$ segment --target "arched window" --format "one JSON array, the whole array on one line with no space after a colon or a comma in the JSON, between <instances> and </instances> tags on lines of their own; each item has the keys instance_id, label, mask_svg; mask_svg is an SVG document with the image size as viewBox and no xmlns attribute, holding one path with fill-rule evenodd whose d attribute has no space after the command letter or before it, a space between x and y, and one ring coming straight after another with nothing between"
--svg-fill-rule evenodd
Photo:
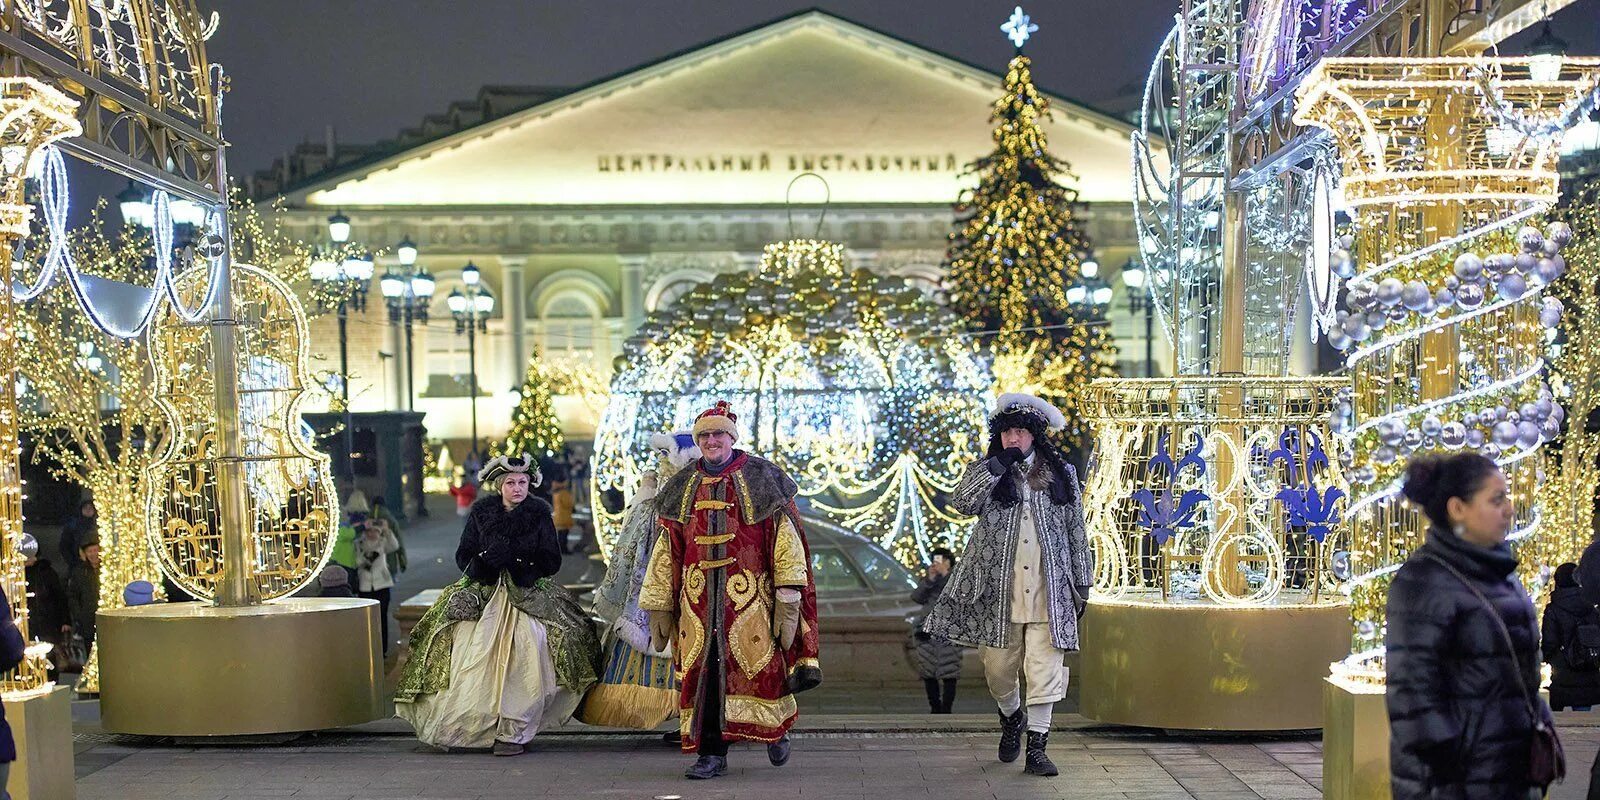
<instances>
[{"instance_id":1,"label":"arched window","mask_svg":"<svg viewBox=\"0 0 1600 800\"><path fill-rule=\"evenodd\" d=\"M561 290L545 300L540 311L543 336L541 351L547 359L560 359L587 360L593 357L600 310L592 297L584 291Z\"/></svg>"},{"instance_id":2,"label":"arched window","mask_svg":"<svg viewBox=\"0 0 1600 800\"><path fill-rule=\"evenodd\" d=\"M646 296L646 311L653 312L667 308L690 291L697 285L714 279L714 273L700 269L681 269L659 278L650 288Z\"/></svg>"}]
</instances>

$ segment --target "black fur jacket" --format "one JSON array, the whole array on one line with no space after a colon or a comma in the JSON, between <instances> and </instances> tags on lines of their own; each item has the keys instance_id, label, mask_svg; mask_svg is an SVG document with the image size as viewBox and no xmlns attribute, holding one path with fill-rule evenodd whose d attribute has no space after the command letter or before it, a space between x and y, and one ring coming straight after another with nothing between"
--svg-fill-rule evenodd
<instances>
[{"instance_id":1,"label":"black fur jacket","mask_svg":"<svg viewBox=\"0 0 1600 800\"><path fill-rule=\"evenodd\" d=\"M562 558L550 507L545 501L531 495L515 507L507 511L499 494L487 494L477 499L470 509L456 554L456 563L468 577L482 584L494 585L502 571L507 572L515 586L529 588L541 578L555 575L560 567Z\"/></svg>"}]
</instances>

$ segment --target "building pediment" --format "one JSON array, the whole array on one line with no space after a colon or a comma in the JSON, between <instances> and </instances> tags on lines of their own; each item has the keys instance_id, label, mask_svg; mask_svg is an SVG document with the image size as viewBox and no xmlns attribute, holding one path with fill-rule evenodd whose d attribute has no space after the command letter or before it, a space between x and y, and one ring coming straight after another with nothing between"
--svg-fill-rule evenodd
<instances>
[{"instance_id":1,"label":"building pediment","mask_svg":"<svg viewBox=\"0 0 1600 800\"><path fill-rule=\"evenodd\" d=\"M993 147L989 111L1001 88L998 76L821 12L810 12L735 36L298 188L287 195L292 206L386 207L740 205L782 203L791 178L808 170L826 177L833 202L848 204L949 204L973 181L962 176L965 164ZM1071 181L1086 202L1128 202L1131 194L1128 172L1129 125L1064 98L1052 98L1054 119L1047 126L1051 149L1071 163L1077 178ZM820 186L796 186L796 202L820 201Z\"/></svg>"}]
</instances>

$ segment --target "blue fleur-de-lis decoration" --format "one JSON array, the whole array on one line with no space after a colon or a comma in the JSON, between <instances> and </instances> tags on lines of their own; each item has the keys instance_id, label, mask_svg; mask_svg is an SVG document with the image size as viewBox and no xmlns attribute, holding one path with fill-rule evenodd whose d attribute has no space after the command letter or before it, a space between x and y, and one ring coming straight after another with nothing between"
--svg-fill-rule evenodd
<instances>
[{"instance_id":1,"label":"blue fleur-de-lis decoration","mask_svg":"<svg viewBox=\"0 0 1600 800\"><path fill-rule=\"evenodd\" d=\"M1155 453L1147 463L1146 479L1153 483L1159 470L1166 471L1167 487L1158 489L1142 488L1134 492L1132 497L1139 505L1137 524L1146 529L1159 548L1181 529L1194 526L1200 505L1209 498L1202 490L1191 489L1178 493L1175 487L1179 474L1186 468L1194 468L1196 477L1205 475L1206 465L1202 452L1203 440L1196 434L1192 448L1175 462L1171 454L1169 435L1164 430L1159 437Z\"/></svg>"},{"instance_id":2,"label":"blue fleur-de-lis decoration","mask_svg":"<svg viewBox=\"0 0 1600 800\"><path fill-rule=\"evenodd\" d=\"M1269 465L1284 461L1287 475L1286 486L1275 495L1284 505L1290 527L1303 528L1316 542L1321 543L1334 526L1340 524L1341 520L1338 504L1346 496L1342 490L1330 486L1320 492L1314 480L1318 470L1326 470L1331 466L1320 436L1314 431L1301 432L1298 428L1286 428L1279 438L1279 447L1270 454L1268 460Z\"/></svg>"}]
</instances>

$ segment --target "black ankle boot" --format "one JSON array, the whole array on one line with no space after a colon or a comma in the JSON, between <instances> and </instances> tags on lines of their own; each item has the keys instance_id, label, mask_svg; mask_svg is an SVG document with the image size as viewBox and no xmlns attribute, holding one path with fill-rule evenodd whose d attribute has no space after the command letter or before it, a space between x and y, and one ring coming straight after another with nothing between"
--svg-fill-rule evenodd
<instances>
[{"instance_id":1,"label":"black ankle boot","mask_svg":"<svg viewBox=\"0 0 1600 800\"><path fill-rule=\"evenodd\" d=\"M1011 715L1000 714L1002 728L998 751L998 757L1001 762L1007 763L1014 762L1020 754L1022 749L1021 742L1027 719L1025 707L1020 707Z\"/></svg>"},{"instance_id":2,"label":"black ankle boot","mask_svg":"<svg viewBox=\"0 0 1600 800\"><path fill-rule=\"evenodd\" d=\"M1043 776L1058 776L1058 770L1046 753L1048 737L1048 732L1027 731L1027 740L1025 773Z\"/></svg>"}]
</instances>

